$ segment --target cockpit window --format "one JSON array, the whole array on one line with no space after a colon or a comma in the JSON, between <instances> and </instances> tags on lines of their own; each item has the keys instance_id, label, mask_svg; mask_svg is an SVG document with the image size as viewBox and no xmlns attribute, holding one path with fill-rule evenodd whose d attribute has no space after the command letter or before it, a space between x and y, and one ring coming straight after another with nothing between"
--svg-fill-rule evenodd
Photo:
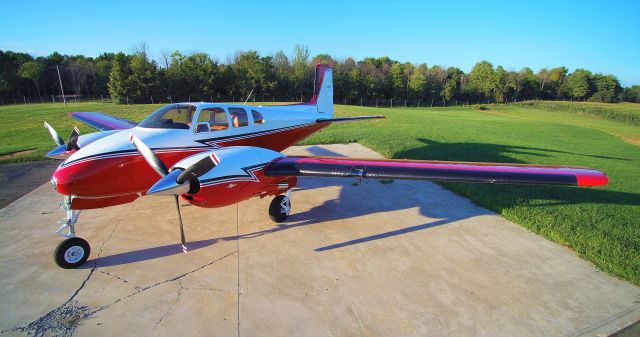
<instances>
[{"instance_id":1,"label":"cockpit window","mask_svg":"<svg viewBox=\"0 0 640 337\"><path fill-rule=\"evenodd\" d=\"M148 128L173 129L189 129L196 107L191 105L183 104L174 104L162 108L153 113L138 124L139 127Z\"/></svg>"},{"instance_id":2,"label":"cockpit window","mask_svg":"<svg viewBox=\"0 0 640 337\"><path fill-rule=\"evenodd\" d=\"M246 110L242 108L229 108L229 112L231 117L232 125L235 127L243 127L248 125L248 118Z\"/></svg>"},{"instance_id":3,"label":"cockpit window","mask_svg":"<svg viewBox=\"0 0 640 337\"><path fill-rule=\"evenodd\" d=\"M261 113L255 110L251 110L252 116L253 116L254 124L264 124L264 119Z\"/></svg>"}]
</instances>

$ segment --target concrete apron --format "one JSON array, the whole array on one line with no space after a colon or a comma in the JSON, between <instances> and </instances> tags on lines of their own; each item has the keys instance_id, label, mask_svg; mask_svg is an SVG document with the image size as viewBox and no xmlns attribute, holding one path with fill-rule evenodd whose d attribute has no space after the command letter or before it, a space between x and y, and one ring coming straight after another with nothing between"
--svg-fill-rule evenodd
<instances>
[{"instance_id":1,"label":"concrete apron","mask_svg":"<svg viewBox=\"0 0 640 337\"><path fill-rule=\"evenodd\" d=\"M82 269L62 270L53 263L52 251L61 239L53 233L62 214L57 205L60 198L47 183L1 210L0 311L2 335L45 334L108 335L302 335L306 336L345 335L519 335L606 335L640 319L640 288L599 271L567 249L546 240L430 182L396 181L389 183L344 179L302 178L292 196L292 215L285 224L273 224L266 215L270 199L254 199L221 209L182 207L190 253L181 253L178 228L172 197L145 197L127 205L83 212L77 226L78 234L92 244L91 258ZM374 152L356 144L291 148L288 154L341 155L356 157L381 157Z\"/></svg>"}]
</instances>

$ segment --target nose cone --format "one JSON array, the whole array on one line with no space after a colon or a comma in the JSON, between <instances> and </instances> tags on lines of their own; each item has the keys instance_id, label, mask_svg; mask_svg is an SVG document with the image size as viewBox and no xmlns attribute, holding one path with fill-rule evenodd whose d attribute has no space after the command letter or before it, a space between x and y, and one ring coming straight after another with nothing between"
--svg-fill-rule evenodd
<instances>
[{"instance_id":1,"label":"nose cone","mask_svg":"<svg viewBox=\"0 0 640 337\"><path fill-rule=\"evenodd\" d=\"M53 174L51 179L51 183L56 191L61 194L66 195L74 195L75 193L73 192L74 182L73 176L71 171L63 168L58 167L58 168Z\"/></svg>"},{"instance_id":2,"label":"nose cone","mask_svg":"<svg viewBox=\"0 0 640 337\"><path fill-rule=\"evenodd\" d=\"M179 169L171 172L167 175L155 183L147 192L148 195L156 195L163 196L180 195L185 194L189 192L190 187L189 183L178 184L176 181L178 176L184 171Z\"/></svg>"}]
</instances>

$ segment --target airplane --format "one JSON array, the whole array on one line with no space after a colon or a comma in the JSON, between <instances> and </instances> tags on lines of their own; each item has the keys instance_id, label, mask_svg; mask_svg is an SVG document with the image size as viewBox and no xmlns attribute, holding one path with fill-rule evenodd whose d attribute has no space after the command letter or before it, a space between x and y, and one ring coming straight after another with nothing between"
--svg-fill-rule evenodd
<instances>
[{"instance_id":1,"label":"airplane","mask_svg":"<svg viewBox=\"0 0 640 337\"><path fill-rule=\"evenodd\" d=\"M86 262L90 254L90 243L76 235L75 225L82 210L108 207L129 203L144 195L173 196L176 204L182 249L186 253L188 249L178 200L200 207L213 208L234 204L253 197L273 197L268 210L269 217L276 222L285 222L291 211L291 191L296 185L298 176L355 178L362 179L404 179L509 184L542 184L584 186L600 186L608 183L608 177L598 170L581 167L462 162L287 156L280 152L333 123L385 118L381 116L333 117L333 70L327 65L317 64L313 97L308 102L288 105L259 106L219 103L179 103L167 105L152 113L139 123L97 112L73 112L68 115L100 131L84 135L75 126L66 143L45 120L44 125L58 146L46 156L63 160L52 175L51 182L54 189L63 196L62 209L67 213L56 232L66 238L54 250L54 261L60 268L73 269Z\"/></svg>"}]
</instances>

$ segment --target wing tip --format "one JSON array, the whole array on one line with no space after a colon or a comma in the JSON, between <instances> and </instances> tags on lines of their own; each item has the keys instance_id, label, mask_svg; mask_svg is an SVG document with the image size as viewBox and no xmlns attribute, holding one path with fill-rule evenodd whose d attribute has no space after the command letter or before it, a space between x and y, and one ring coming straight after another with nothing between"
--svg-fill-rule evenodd
<instances>
[{"instance_id":1,"label":"wing tip","mask_svg":"<svg viewBox=\"0 0 640 337\"><path fill-rule=\"evenodd\" d=\"M579 174L575 177L577 177L577 186L582 187L588 187L603 186L608 184L609 180L608 176L601 172L597 171L592 171L585 173Z\"/></svg>"}]
</instances>

